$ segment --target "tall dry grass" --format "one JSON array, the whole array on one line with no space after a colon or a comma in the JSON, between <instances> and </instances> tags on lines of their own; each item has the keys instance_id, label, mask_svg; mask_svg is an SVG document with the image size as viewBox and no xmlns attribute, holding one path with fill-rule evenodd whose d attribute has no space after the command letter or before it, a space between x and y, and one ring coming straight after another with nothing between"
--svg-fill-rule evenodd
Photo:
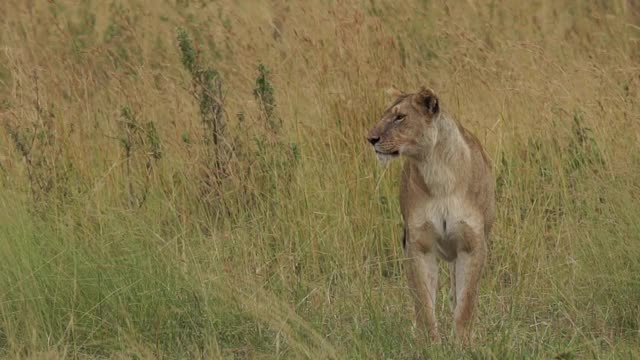
<instances>
[{"instance_id":1,"label":"tall dry grass","mask_svg":"<svg viewBox=\"0 0 640 360\"><path fill-rule=\"evenodd\" d=\"M2 1L0 5L0 176L0 347L3 358L128 358L419 358L631 358L640 356L640 204L640 118L640 5L635 1L568 1L505 2L385 1L323 2L144 0L116 1ZM474 346L460 349L448 337L442 345L424 347L411 335L411 308L403 274L397 190L399 164L380 168L363 138L388 101L383 90L391 85L410 90L425 84L437 90L444 107L480 137L494 161L498 184L498 216L482 288ZM449 333L451 316L442 286L437 310L444 332Z\"/></svg>"}]
</instances>

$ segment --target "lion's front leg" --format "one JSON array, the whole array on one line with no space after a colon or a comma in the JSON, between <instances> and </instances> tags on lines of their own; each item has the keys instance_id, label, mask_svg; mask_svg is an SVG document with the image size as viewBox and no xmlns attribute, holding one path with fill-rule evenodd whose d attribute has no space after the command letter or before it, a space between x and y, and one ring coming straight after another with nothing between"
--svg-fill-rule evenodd
<instances>
[{"instance_id":1,"label":"lion's front leg","mask_svg":"<svg viewBox=\"0 0 640 360\"><path fill-rule=\"evenodd\" d=\"M474 233L471 229L467 227L464 232L464 249L458 253L455 263L455 286L456 296L454 315L454 325L457 338L464 343L468 343L471 339L471 333L473 317L479 293L480 281L484 266L486 254L486 245L482 236Z\"/></svg>"},{"instance_id":2,"label":"lion's front leg","mask_svg":"<svg viewBox=\"0 0 640 360\"><path fill-rule=\"evenodd\" d=\"M415 305L416 326L421 331L427 333L433 342L439 342L440 340L435 312L436 299L438 275L439 270L435 253L431 251L430 244L429 233L424 231L410 233L406 241L407 265L407 274L410 288L414 299Z\"/></svg>"}]
</instances>

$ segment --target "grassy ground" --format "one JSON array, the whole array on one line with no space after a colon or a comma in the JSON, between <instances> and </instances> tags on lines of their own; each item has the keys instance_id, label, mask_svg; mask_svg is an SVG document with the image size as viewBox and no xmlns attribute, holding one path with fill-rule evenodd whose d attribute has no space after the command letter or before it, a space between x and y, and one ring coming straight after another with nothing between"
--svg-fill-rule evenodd
<instances>
[{"instance_id":1,"label":"grassy ground","mask_svg":"<svg viewBox=\"0 0 640 360\"><path fill-rule=\"evenodd\" d=\"M0 2L0 281L0 356L8 358L393 358L640 358L640 10L638 1L429 1L279 2L160 0L102 1L39 1L7 0ZM474 346L460 349L447 337L442 345L421 346L411 333L412 308L402 269L401 226L397 196L399 162L381 168L363 138L388 101L383 90L392 85L411 91L424 84L440 93L442 105L478 135L494 160L498 186L498 215L482 288ZM444 334L450 334L451 316L446 297L446 270L442 273L438 312Z\"/></svg>"}]
</instances>

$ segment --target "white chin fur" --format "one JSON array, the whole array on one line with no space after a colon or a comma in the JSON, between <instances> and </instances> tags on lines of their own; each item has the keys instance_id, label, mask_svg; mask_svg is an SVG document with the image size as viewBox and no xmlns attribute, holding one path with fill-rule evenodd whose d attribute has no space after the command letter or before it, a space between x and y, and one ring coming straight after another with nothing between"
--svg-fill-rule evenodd
<instances>
[{"instance_id":1,"label":"white chin fur","mask_svg":"<svg viewBox=\"0 0 640 360\"><path fill-rule=\"evenodd\" d=\"M390 161L396 158L398 156L390 155L386 154L376 153L378 159L380 163L384 165Z\"/></svg>"}]
</instances>

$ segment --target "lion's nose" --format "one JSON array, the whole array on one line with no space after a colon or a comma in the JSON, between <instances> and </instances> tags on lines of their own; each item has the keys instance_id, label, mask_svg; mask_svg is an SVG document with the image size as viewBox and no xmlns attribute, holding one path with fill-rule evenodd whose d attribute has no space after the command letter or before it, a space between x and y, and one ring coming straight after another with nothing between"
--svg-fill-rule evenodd
<instances>
[{"instance_id":1,"label":"lion's nose","mask_svg":"<svg viewBox=\"0 0 640 360\"><path fill-rule=\"evenodd\" d=\"M371 145L374 145L379 142L380 138L379 136L368 136L368 140Z\"/></svg>"}]
</instances>

